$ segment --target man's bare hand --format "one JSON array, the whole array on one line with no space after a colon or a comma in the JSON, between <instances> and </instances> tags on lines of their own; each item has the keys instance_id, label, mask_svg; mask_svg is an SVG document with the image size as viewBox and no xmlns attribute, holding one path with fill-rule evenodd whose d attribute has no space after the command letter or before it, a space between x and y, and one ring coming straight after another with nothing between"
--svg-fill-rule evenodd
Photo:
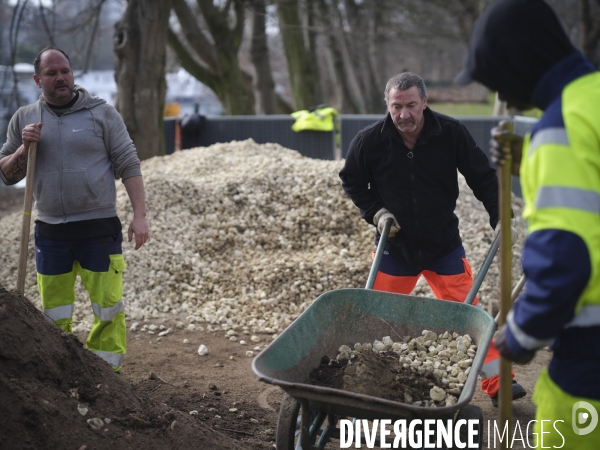
<instances>
[{"instance_id":1,"label":"man's bare hand","mask_svg":"<svg viewBox=\"0 0 600 450\"><path fill-rule=\"evenodd\" d=\"M28 153L29 147L30 142L39 142L41 136L42 122L35 124L31 124L24 127L22 131L22 140L24 149L26 154Z\"/></svg>"},{"instance_id":2,"label":"man's bare hand","mask_svg":"<svg viewBox=\"0 0 600 450\"><path fill-rule=\"evenodd\" d=\"M138 250L143 244L147 242L149 235L148 226L145 217L134 217L134 218L129 226L128 231L128 241L131 242L135 234L135 250Z\"/></svg>"}]
</instances>

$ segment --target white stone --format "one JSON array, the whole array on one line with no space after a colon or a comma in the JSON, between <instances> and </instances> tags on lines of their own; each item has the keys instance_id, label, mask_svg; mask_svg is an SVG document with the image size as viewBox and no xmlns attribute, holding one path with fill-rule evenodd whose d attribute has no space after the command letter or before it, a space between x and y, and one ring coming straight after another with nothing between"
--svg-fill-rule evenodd
<instances>
[{"instance_id":1,"label":"white stone","mask_svg":"<svg viewBox=\"0 0 600 450\"><path fill-rule=\"evenodd\" d=\"M199 345L198 354L201 356L207 355L209 352L208 348L203 344Z\"/></svg>"},{"instance_id":2,"label":"white stone","mask_svg":"<svg viewBox=\"0 0 600 450\"><path fill-rule=\"evenodd\" d=\"M79 404L77 407L79 413L83 416L84 416L88 413L88 409L89 410L87 406L82 404Z\"/></svg>"},{"instance_id":3,"label":"white stone","mask_svg":"<svg viewBox=\"0 0 600 450\"><path fill-rule=\"evenodd\" d=\"M430 396L432 400L437 401L443 401L446 397L446 392L442 388L435 386L430 390Z\"/></svg>"},{"instance_id":4,"label":"white stone","mask_svg":"<svg viewBox=\"0 0 600 450\"><path fill-rule=\"evenodd\" d=\"M173 332L172 328L169 328L159 333L160 338L161 337L166 336L171 333Z\"/></svg>"},{"instance_id":5,"label":"white stone","mask_svg":"<svg viewBox=\"0 0 600 450\"><path fill-rule=\"evenodd\" d=\"M451 395L448 395L445 400L445 405L448 406L455 404L457 400L457 398Z\"/></svg>"},{"instance_id":6,"label":"white stone","mask_svg":"<svg viewBox=\"0 0 600 450\"><path fill-rule=\"evenodd\" d=\"M394 343L390 336L384 336L382 339L382 343L384 344L386 348L390 349Z\"/></svg>"},{"instance_id":7,"label":"white stone","mask_svg":"<svg viewBox=\"0 0 600 450\"><path fill-rule=\"evenodd\" d=\"M471 365L473 361L472 359L467 359L458 362L458 366L463 369L466 369L471 366Z\"/></svg>"},{"instance_id":8,"label":"white stone","mask_svg":"<svg viewBox=\"0 0 600 450\"><path fill-rule=\"evenodd\" d=\"M351 350L349 346L345 345L339 346L338 353L340 353L344 352L350 354Z\"/></svg>"},{"instance_id":9,"label":"white stone","mask_svg":"<svg viewBox=\"0 0 600 450\"><path fill-rule=\"evenodd\" d=\"M98 418L92 418L87 420L88 425L94 430L97 431L101 430L104 426L104 422L102 419Z\"/></svg>"},{"instance_id":10,"label":"white stone","mask_svg":"<svg viewBox=\"0 0 600 450\"><path fill-rule=\"evenodd\" d=\"M431 331L424 330L423 333L423 338L425 342L428 341L437 341L437 335L435 332Z\"/></svg>"},{"instance_id":11,"label":"white stone","mask_svg":"<svg viewBox=\"0 0 600 450\"><path fill-rule=\"evenodd\" d=\"M385 352L387 349L384 343L378 340L375 340L372 347L374 352Z\"/></svg>"}]
</instances>

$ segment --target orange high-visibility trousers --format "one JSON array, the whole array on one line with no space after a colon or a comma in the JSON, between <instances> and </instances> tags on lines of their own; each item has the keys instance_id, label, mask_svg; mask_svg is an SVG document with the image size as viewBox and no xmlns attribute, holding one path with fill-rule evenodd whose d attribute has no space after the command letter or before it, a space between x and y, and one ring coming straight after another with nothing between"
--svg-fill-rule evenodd
<instances>
[{"instance_id":1,"label":"orange high-visibility trousers","mask_svg":"<svg viewBox=\"0 0 600 450\"><path fill-rule=\"evenodd\" d=\"M454 274L439 274L430 270L424 270L416 275L402 276L390 275L379 270L373 288L374 290L404 294L411 294L420 276L423 275L437 298L451 301L464 302L473 283L471 267L466 258L462 258L463 272ZM484 392L491 397L495 397L499 389L499 353L495 346L495 342L493 339L480 372L482 378L481 387ZM389 266L389 259L394 257L386 252L383 258L388 259L388 268ZM478 305L478 297L476 297L472 305ZM511 375L514 377L514 370Z\"/></svg>"}]
</instances>

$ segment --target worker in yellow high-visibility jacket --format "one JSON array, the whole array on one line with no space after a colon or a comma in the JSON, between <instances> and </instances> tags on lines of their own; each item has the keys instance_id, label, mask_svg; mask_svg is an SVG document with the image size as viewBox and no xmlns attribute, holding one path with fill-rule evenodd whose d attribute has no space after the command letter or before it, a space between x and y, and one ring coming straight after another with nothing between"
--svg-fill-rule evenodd
<instances>
[{"instance_id":1,"label":"worker in yellow high-visibility jacket","mask_svg":"<svg viewBox=\"0 0 600 450\"><path fill-rule=\"evenodd\" d=\"M456 79L460 84L475 80L498 92L500 98L521 109L534 105L545 112L524 142L514 134L493 130L491 158L500 165L504 162L504 149L512 150L514 174L520 174L523 193L526 204L523 216L528 221L529 231L522 257L522 265L528 281L524 292L507 317L507 324L500 329L495 343L502 356L518 363L528 363L539 348L552 344L553 356L548 369L542 372L534 390L533 399L537 406L536 421L539 448L600 449L600 427L597 422L600 411L600 109L600 73L571 43L550 7L541 0L498 0L485 11L475 25L465 69Z\"/></svg>"}]
</instances>

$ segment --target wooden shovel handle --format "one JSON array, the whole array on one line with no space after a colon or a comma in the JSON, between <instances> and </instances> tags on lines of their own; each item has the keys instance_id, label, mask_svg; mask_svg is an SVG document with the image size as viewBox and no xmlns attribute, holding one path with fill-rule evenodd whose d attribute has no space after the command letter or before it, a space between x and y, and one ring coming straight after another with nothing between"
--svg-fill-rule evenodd
<instances>
[{"instance_id":1,"label":"wooden shovel handle","mask_svg":"<svg viewBox=\"0 0 600 450\"><path fill-rule=\"evenodd\" d=\"M500 238L500 301L499 324L503 325L506 321L506 316L512 305L511 297L512 283L511 279L512 263L511 208L512 154L509 152L503 165L499 167L499 192ZM499 401L499 415L500 427L507 423L510 430L512 419L512 391L511 362L501 356L500 361L500 388L498 393ZM515 126L510 122L503 121L499 124L499 128L512 132ZM501 442L501 450L509 449L508 443Z\"/></svg>"},{"instance_id":2,"label":"wooden shovel handle","mask_svg":"<svg viewBox=\"0 0 600 450\"><path fill-rule=\"evenodd\" d=\"M20 248L17 281L17 292L24 295L27 266L28 247L31 219L31 214L33 199L33 189L37 149L37 142L31 142L29 145L24 202Z\"/></svg>"}]
</instances>

